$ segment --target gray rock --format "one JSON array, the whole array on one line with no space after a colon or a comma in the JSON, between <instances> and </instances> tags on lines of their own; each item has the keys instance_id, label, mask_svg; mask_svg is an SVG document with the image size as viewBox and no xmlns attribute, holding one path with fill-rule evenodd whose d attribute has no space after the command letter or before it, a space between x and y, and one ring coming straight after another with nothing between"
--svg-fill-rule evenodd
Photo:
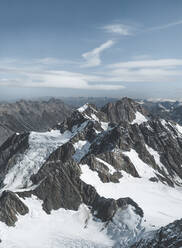
<instances>
[{"instance_id":1,"label":"gray rock","mask_svg":"<svg viewBox=\"0 0 182 248\"><path fill-rule=\"evenodd\" d=\"M154 248L181 248L182 246L182 218L181 220L177 220L170 224L166 226L159 229L159 230L147 233L144 236L140 241L131 246L131 248L149 248L147 247Z\"/></svg>"},{"instance_id":2,"label":"gray rock","mask_svg":"<svg viewBox=\"0 0 182 248\"><path fill-rule=\"evenodd\" d=\"M0 187L4 186L2 184L5 176L9 169L13 167L17 160L20 159L21 155L28 149L29 145L28 143L29 133L24 133L20 134L15 134L8 138L0 147Z\"/></svg>"},{"instance_id":3,"label":"gray rock","mask_svg":"<svg viewBox=\"0 0 182 248\"><path fill-rule=\"evenodd\" d=\"M29 211L28 207L16 196L16 194L10 191L3 191L3 192L0 197L0 221L4 222L5 223L9 226L14 226L15 222L18 220L17 216L18 214L23 215L27 214Z\"/></svg>"},{"instance_id":4,"label":"gray rock","mask_svg":"<svg viewBox=\"0 0 182 248\"><path fill-rule=\"evenodd\" d=\"M135 115L136 111L138 111L143 114L147 116L147 112L141 105L129 98L125 97L118 101L109 103L102 108L101 110L106 113L108 118L110 122L118 123L121 121L126 121L131 122L135 119Z\"/></svg>"}]
</instances>

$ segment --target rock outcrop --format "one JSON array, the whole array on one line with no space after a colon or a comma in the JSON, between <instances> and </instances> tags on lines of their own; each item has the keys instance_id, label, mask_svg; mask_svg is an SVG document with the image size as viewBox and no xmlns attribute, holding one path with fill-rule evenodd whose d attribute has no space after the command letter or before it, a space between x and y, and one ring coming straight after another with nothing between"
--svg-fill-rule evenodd
<instances>
[{"instance_id":1,"label":"rock outcrop","mask_svg":"<svg viewBox=\"0 0 182 248\"><path fill-rule=\"evenodd\" d=\"M28 207L22 202L16 194L10 191L4 191L0 197L0 221L1 221L5 223L9 226L13 226L17 220L18 220L17 215L24 215L28 213L29 211Z\"/></svg>"},{"instance_id":2,"label":"rock outcrop","mask_svg":"<svg viewBox=\"0 0 182 248\"><path fill-rule=\"evenodd\" d=\"M107 115L108 119L110 122L119 123L120 121L124 121L131 122L135 119L135 115L137 111L143 114L143 115L147 115L147 112L141 105L129 98L125 97L118 101L109 103L102 108L101 110Z\"/></svg>"},{"instance_id":3,"label":"rock outcrop","mask_svg":"<svg viewBox=\"0 0 182 248\"><path fill-rule=\"evenodd\" d=\"M132 245L131 248L149 248L147 247L154 248L178 248L182 247L182 219L178 220L177 220L170 224L166 226L159 229L159 230L147 233L144 236L140 241Z\"/></svg>"},{"instance_id":4,"label":"rock outcrop","mask_svg":"<svg viewBox=\"0 0 182 248\"><path fill-rule=\"evenodd\" d=\"M28 149L29 145L28 141L29 135L28 131L27 133L20 133L22 134L16 133L7 139L0 148L0 187L2 187L3 182L4 178L8 171L9 170L12 168L19 158L20 160L22 155L27 149Z\"/></svg>"}]
</instances>

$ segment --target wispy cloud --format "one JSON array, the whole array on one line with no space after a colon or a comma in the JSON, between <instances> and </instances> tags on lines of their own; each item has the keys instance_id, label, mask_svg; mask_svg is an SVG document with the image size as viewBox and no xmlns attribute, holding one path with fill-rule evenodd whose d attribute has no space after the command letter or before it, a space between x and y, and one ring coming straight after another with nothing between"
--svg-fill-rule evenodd
<instances>
[{"instance_id":1,"label":"wispy cloud","mask_svg":"<svg viewBox=\"0 0 182 248\"><path fill-rule=\"evenodd\" d=\"M80 70L82 72L76 72L68 70L58 69L53 69L53 67L41 64L34 67L30 61L23 61L19 60L17 61L13 59L0 60L0 86L28 87L53 88L66 88L75 89L98 90L120 90L124 88L123 83L145 82L145 83L172 82L181 82L182 74L182 59L149 59L126 61L121 61L121 62L100 67L96 72L92 71L88 73L84 73L84 69ZM44 58L40 60L44 60Z\"/></svg>"},{"instance_id":2,"label":"wispy cloud","mask_svg":"<svg viewBox=\"0 0 182 248\"><path fill-rule=\"evenodd\" d=\"M116 90L124 88L121 84L114 83L110 84L105 84L104 76L95 74L94 73L90 74L69 71L63 70L53 70L51 66L49 70L47 66L43 67L44 63L39 65L37 64L36 68L31 66L33 59L31 61L27 61L23 60L21 64L21 60L9 59L0 60L0 86L24 87L59 88L81 89L96 90L103 90L103 88L106 90ZM48 60L43 58L39 61L46 61Z\"/></svg>"},{"instance_id":3,"label":"wispy cloud","mask_svg":"<svg viewBox=\"0 0 182 248\"><path fill-rule=\"evenodd\" d=\"M182 24L182 20L180 20L178 21L169 23L162 25L157 26L149 28L148 31L152 31L165 29L179 25L181 25Z\"/></svg>"},{"instance_id":4,"label":"wispy cloud","mask_svg":"<svg viewBox=\"0 0 182 248\"><path fill-rule=\"evenodd\" d=\"M103 51L113 46L116 43L112 40L108 40L108 41L102 44L98 47L93 49L92 51L82 54L82 56L86 61L86 63L81 66L83 67L93 67L97 66L101 64L101 60L100 56Z\"/></svg>"},{"instance_id":5,"label":"wispy cloud","mask_svg":"<svg viewBox=\"0 0 182 248\"><path fill-rule=\"evenodd\" d=\"M156 68L163 67L169 68L178 66L182 65L182 59L156 59L154 60L137 60L133 61L121 62L109 65L110 68L129 68L133 69L138 68Z\"/></svg>"},{"instance_id":6,"label":"wispy cloud","mask_svg":"<svg viewBox=\"0 0 182 248\"><path fill-rule=\"evenodd\" d=\"M130 61L122 62L114 64L107 66L108 70L107 72L108 76L108 78L113 78L111 79L115 82L144 82L148 83L163 82L181 82L182 72L181 68L182 66L182 59L158 59L154 60L142 60Z\"/></svg>"},{"instance_id":7,"label":"wispy cloud","mask_svg":"<svg viewBox=\"0 0 182 248\"><path fill-rule=\"evenodd\" d=\"M128 26L120 23L116 24L107 25L101 28L105 31L109 33L117 34L120 35L127 36L132 35L133 31L132 33L132 28L129 26Z\"/></svg>"},{"instance_id":8,"label":"wispy cloud","mask_svg":"<svg viewBox=\"0 0 182 248\"><path fill-rule=\"evenodd\" d=\"M139 28L134 25L133 26L129 25L121 24L123 23L118 23L106 25L100 28L103 30L108 33L122 36L126 36L139 35L143 33L160 30L167 29L178 25L182 25L182 20L178 20L178 21L173 22L162 25L154 26L155 27L141 28L141 27Z\"/></svg>"}]
</instances>

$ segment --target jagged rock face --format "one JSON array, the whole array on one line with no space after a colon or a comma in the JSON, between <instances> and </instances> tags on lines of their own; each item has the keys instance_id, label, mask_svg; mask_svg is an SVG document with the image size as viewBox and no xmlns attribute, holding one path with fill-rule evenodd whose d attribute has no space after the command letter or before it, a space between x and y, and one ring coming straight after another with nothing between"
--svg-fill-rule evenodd
<instances>
[{"instance_id":1,"label":"jagged rock face","mask_svg":"<svg viewBox=\"0 0 182 248\"><path fill-rule=\"evenodd\" d=\"M165 166L170 176L171 175L173 178L175 172L181 179L182 177L182 168L181 170L182 156L181 150L182 148L182 137L179 133L175 127L175 125L173 125L169 122L167 122L163 121L163 122L156 120L157 121L152 121L148 122L148 128L145 124L140 127L140 129L144 135L145 143L152 148L160 153L161 161Z\"/></svg>"},{"instance_id":2,"label":"jagged rock face","mask_svg":"<svg viewBox=\"0 0 182 248\"><path fill-rule=\"evenodd\" d=\"M7 104L0 104L0 145L9 137L15 132L34 131L45 131L56 123L64 120L64 118L69 116L72 110L72 108L66 105L60 100L51 99L48 101L24 101L22 100L18 102L11 104L5 103Z\"/></svg>"},{"instance_id":3,"label":"jagged rock face","mask_svg":"<svg viewBox=\"0 0 182 248\"><path fill-rule=\"evenodd\" d=\"M130 205L134 207L134 209L135 213L139 215L141 217L143 217L143 211L132 199L128 198L121 198L117 200L111 199L105 199L104 197L100 197L95 203L94 201L93 207L95 211L96 209L96 214L95 216L105 222L112 219L119 208L123 210L127 208L129 204Z\"/></svg>"},{"instance_id":4,"label":"jagged rock face","mask_svg":"<svg viewBox=\"0 0 182 248\"><path fill-rule=\"evenodd\" d=\"M97 156L93 154L87 155L81 160L82 165L83 164L87 164L90 168L92 170L97 172L102 182L106 183L107 182L112 182L116 183L120 181L118 180L123 177L122 176L121 170L125 171L135 177L139 177L139 176L135 168L131 162L128 158L129 157L124 156L121 151L116 152L112 151L111 152L107 152L99 153ZM115 170L115 172L113 173L109 171L109 169L106 164L102 163L107 161L107 163L112 165Z\"/></svg>"},{"instance_id":5,"label":"jagged rock face","mask_svg":"<svg viewBox=\"0 0 182 248\"><path fill-rule=\"evenodd\" d=\"M167 183L172 186L173 184L173 178L176 174L182 179L182 172L181 168L182 160L181 152L182 146L182 141L181 137L177 131L173 126L169 124L163 125L160 120L146 122L139 125L136 124L132 125L126 122L121 122L109 131L104 135L98 136L92 143L90 147L89 153L82 159L81 163L87 163L91 169L98 171L103 175L104 168L99 167L99 162L94 160L93 154L98 157L102 159L106 162L110 164L117 170L123 170L135 177L139 176L136 170L134 165L126 155L121 151L129 151L133 149L137 152L140 158L143 161L155 170L157 178L162 181ZM146 146L150 147L154 150L159 152L161 158L161 162L164 166L165 170L160 167L156 162L153 156L149 151Z\"/></svg>"},{"instance_id":6,"label":"jagged rock face","mask_svg":"<svg viewBox=\"0 0 182 248\"><path fill-rule=\"evenodd\" d=\"M70 117L66 118L65 121L58 125L53 128L59 129L62 133L67 130L71 131L75 126L79 125L79 126L86 121L91 120L93 121L93 119L95 120L94 124L95 124L96 129L100 129L97 131L101 131L102 129L98 123L98 121L102 121L103 122L107 121L107 117L105 113L97 110L96 106L95 106L92 104L85 104L85 105L72 113Z\"/></svg>"},{"instance_id":7,"label":"jagged rock face","mask_svg":"<svg viewBox=\"0 0 182 248\"><path fill-rule=\"evenodd\" d=\"M109 103L105 106L102 109L102 111L106 113L109 120L111 122L119 123L121 121L126 121L131 122L135 119L135 115L137 111L145 115L147 115L147 111L140 105L132 100L128 98L124 98L121 100L116 102L110 103Z\"/></svg>"},{"instance_id":8,"label":"jagged rock face","mask_svg":"<svg viewBox=\"0 0 182 248\"><path fill-rule=\"evenodd\" d=\"M182 219L180 220L178 220L164 227L163 227L156 231L147 233L144 236L140 241L131 246L131 248L149 248L147 247L154 248L178 248L182 247Z\"/></svg>"},{"instance_id":9,"label":"jagged rock face","mask_svg":"<svg viewBox=\"0 0 182 248\"><path fill-rule=\"evenodd\" d=\"M38 185L35 190L22 192L17 192L18 195L22 197L28 197L32 194L36 195L39 199L43 200L43 209L48 213L54 210L61 208L76 210L78 209L81 203L83 203L91 207L92 212L96 217L105 222L110 221L118 209L125 209L129 205L134 207L137 214L142 218L143 216L143 212L141 208L133 201L129 198L120 199L116 200L112 199L107 199L99 196L94 187L86 184L82 181L80 179L81 170L78 164L70 158L74 152L74 148L71 143L67 143L53 152L50 156L46 162L41 168L36 175L32 175L31 179L33 183Z\"/></svg>"},{"instance_id":10,"label":"jagged rock face","mask_svg":"<svg viewBox=\"0 0 182 248\"><path fill-rule=\"evenodd\" d=\"M0 221L4 222L9 226L13 226L18 219L17 216L18 214L23 215L27 214L29 210L27 206L17 197L15 193L8 191L4 191L0 197Z\"/></svg>"},{"instance_id":11,"label":"jagged rock face","mask_svg":"<svg viewBox=\"0 0 182 248\"><path fill-rule=\"evenodd\" d=\"M16 134L15 134L6 140L6 141L0 148L0 184L2 187L2 182L6 174L11 167L16 163L17 159L19 159L22 153L23 154L29 146L28 140L29 136L29 133L24 133L20 134L18 133Z\"/></svg>"}]
</instances>

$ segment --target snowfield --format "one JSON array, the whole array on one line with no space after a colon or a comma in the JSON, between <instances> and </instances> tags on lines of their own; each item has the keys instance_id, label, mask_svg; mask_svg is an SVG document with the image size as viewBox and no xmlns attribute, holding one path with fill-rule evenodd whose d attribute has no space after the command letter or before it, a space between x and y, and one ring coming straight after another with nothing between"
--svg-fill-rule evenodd
<instances>
[{"instance_id":1,"label":"snowfield","mask_svg":"<svg viewBox=\"0 0 182 248\"><path fill-rule=\"evenodd\" d=\"M82 172L81 178L85 183L90 184L95 187L95 188L100 195L108 198L112 198L117 199L123 197L130 197L143 209L144 213L144 219L147 221L142 224L149 230L160 227L166 225L179 218L182 217L182 189L176 186L175 188L170 187L159 182L155 183L148 180L148 178L135 178L126 173L127 172L122 171L123 177L121 178L119 183L113 183L111 182L107 183L103 183L100 179L97 172L92 171L86 164L81 166Z\"/></svg>"},{"instance_id":2,"label":"snowfield","mask_svg":"<svg viewBox=\"0 0 182 248\"><path fill-rule=\"evenodd\" d=\"M104 231L99 231L103 228L103 224L92 220L91 215L88 209L85 205L81 205L78 211L74 211L62 209L56 211L52 211L50 216L42 210L41 201L35 197L27 198L24 202L29 208L29 213L24 216L19 216L19 219L15 227L7 227L4 223L0 222L0 236L4 243L0 243L0 247L5 248L74 248L111 248L113 243L108 237ZM87 228L83 228L86 226L85 222L88 221Z\"/></svg>"}]
</instances>

